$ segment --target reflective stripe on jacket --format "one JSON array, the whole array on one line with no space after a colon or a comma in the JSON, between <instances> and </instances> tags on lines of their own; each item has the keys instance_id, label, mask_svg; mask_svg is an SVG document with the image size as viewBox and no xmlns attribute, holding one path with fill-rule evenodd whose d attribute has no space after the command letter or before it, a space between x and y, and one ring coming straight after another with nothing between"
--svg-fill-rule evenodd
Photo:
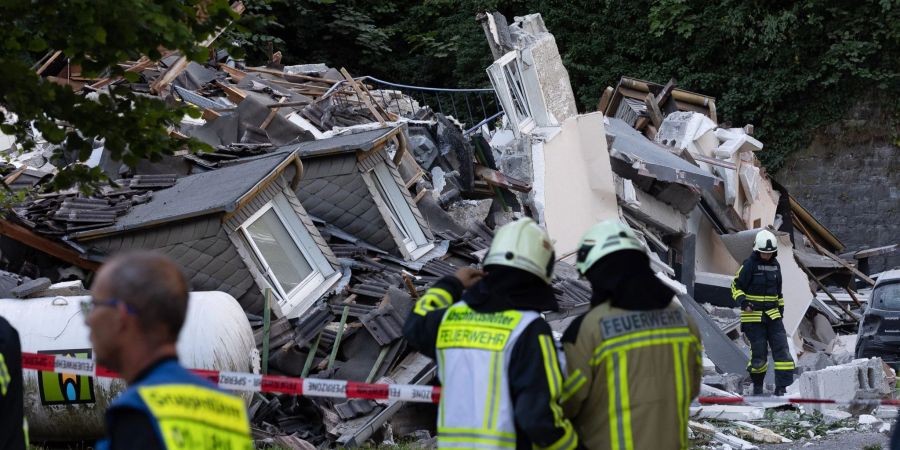
<instances>
[{"instance_id":1,"label":"reflective stripe on jacket","mask_svg":"<svg viewBox=\"0 0 900 450\"><path fill-rule=\"evenodd\" d=\"M180 366L176 359L159 365L139 382L131 386L111 404L106 414L107 428L114 427L117 413L122 410L136 410L148 415L164 447L169 450L184 449L218 449L253 450L246 407L242 399L219 390L207 382ZM108 448L110 441L102 441L97 444L98 449Z\"/></svg>"},{"instance_id":2,"label":"reflective stripe on jacket","mask_svg":"<svg viewBox=\"0 0 900 450\"><path fill-rule=\"evenodd\" d=\"M774 308L784 307L784 297L781 291L781 266L774 257L768 261L763 261L757 252L753 252L738 269L731 283L731 297L734 301L736 306L740 306L744 302L752 302L754 309L762 310Z\"/></svg>"},{"instance_id":3,"label":"reflective stripe on jacket","mask_svg":"<svg viewBox=\"0 0 900 450\"><path fill-rule=\"evenodd\" d=\"M575 449L579 443L572 424L565 418L559 401L564 383L549 325L535 311L511 310L484 313L476 311L464 302L453 303L462 294L462 287L453 277L446 277L425 293L418 301L404 328L404 334L410 344L424 354L437 360L442 391L438 422L438 446L442 448L543 448L556 450Z\"/></svg>"},{"instance_id":4,"label":"reflective stripe on jacket","mask_svg":"<svg viewBox=\"0 0 900 450\"><path fill-rule=\"evenodd\" d=\"M563 342L569 374L563 388L563 406L567 416L572 419L581 442L586 448L623 450L644 449L688 449L687 431L689 404L698 395L702 370L702 349L698 330L681 307L674 302L663 310L629 311L613 307L608 303L600 304L572 323L563 336Z\"/></svg>"}]
</instances>

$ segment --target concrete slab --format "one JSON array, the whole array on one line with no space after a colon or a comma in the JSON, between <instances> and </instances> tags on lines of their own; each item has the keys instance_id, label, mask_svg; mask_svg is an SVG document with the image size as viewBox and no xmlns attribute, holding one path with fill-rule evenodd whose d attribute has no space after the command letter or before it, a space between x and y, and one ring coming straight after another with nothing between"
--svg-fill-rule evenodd
<instances>
[{"instance_id":1,"label":"concrete slab","mask_svg":"<svg viewBox=\"0 0 900 450\"><path fill-rule=\"evenodd\" d=\"M550 138L546 142L533 144L534 201L540 223L546 227L554 245L558 257L574 255L581 237L591 226L600 221L619 217L616 193L606 142L606 133L602 113L592 113L571 118L563 122L560 132Z\"/></svg>"},{"instance_id":2,"label":"concrete slab","mask_svg":"<svg viewBox=\"0 0 900 450\"><path fill-rule=\"evenodd\" d=\"M721 420L733 420L750 421L764 419L765 408L753 406L729 405L703 405L705 406L693 407L690 408L690 414L692 418L714 419Z\"/></svg>"},{"instance_id":3,"label":"concrete slab","mask_svg":"<svg viewBox=\"0 0 900 450\"><path fill-rule=\"evenodd\" d=\"M821 370L804 372L800 377L797 383L800 396L806 398L822 398L840 401L848 401L858 398L881 398L892 393L893 388L887 381L883 367L883 363L879 357L869 359L858 359L844 365L828 367ZM812 410L834 409L839 406L826 404L824 405L811 405Z\"/></svg>"}]
</instances>

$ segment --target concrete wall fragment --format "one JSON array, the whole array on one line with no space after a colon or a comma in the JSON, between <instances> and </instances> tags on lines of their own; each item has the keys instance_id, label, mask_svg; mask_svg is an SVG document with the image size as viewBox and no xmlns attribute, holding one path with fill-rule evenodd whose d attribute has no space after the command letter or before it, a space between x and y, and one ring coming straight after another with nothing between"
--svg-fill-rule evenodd
<instances>
[{"instance_id":1,"label":"concrete wall fragment","mask_svg":"<svg viewBox=\"0 0 900 450\"><path fill-rule=\"evenodd\" d=\"M534 201L541 224L546 227L559 257L575 253L580 239L589 227L602 220L619 218L614 179L606 142L606 135L602 113L598 112L574 117L564 121L559 132L543 142L537 142L533 145Z\"/></svg>"}]
</instances>

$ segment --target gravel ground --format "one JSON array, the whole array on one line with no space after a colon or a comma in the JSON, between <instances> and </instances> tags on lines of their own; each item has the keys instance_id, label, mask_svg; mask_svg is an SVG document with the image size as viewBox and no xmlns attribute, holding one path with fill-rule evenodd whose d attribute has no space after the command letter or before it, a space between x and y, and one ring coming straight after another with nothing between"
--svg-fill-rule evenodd
<instances>
[{"instance_id":1,"label":"gravel ground","mask_svg":"<svg viewBox=\"0 0 900 450\"><path fill-rule=\"evenodd\" d=\"M889 436L883 433L872 432L849 431L820 439L796 441L788 444L763 444L759 445L760 450L799 450L804 449L841 450L852 450L865 449L872 450L879 449L888 450Z\"/></svg>"}]
</instances>

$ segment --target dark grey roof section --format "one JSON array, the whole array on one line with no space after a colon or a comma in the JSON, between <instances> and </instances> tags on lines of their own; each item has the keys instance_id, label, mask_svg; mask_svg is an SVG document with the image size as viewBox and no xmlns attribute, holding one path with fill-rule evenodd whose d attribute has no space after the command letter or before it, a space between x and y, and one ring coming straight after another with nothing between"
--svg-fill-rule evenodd
<instances>
[{"instance_id":1,"label":"dark grey roof section","mask_svg":"<svg viewBox=\"0 0 900 450\"><path fill-rule=\"evenodd\" d=\"M334 316L326 304L319 303L317 306L312 308L305 313L296 327L296 336L294 341L296 345L303 346L310 345L319 334L334 318Z\"/></svg>"},{"instance_id":2,"label":"dark grey roof section","mask_svg":"<svg viewBox=\"0 0 900 450\"><path fill-rule=\"evenodd\" d=\"M288 159L294 156L289 153L280 153L243 164L181 178L174 186L154 193L150 201L136 206L116 221L115 225L81 234L75 234L76 238L88 235L114 233L215 213L233 211L237 206L237 201Z\"/></svg>"},{"instance_id":3,"label":"dark grey roof section","mask_svg":"<svg viewBox=\"0 0 900 450\"><path fill-rule=\"evenodd\" d=\"M645 175L649 175L659 180L692 185L702 189L710 189L722 181L708 172L671 153L649 139L620 119L608 118L607 134L613 138L609 151L611 157L621 160L634 167Z\"/></svg>"},{"instance_id":4,"label":"dark grey roof section","mask_svg":"<svg viewBox=\"0 0 900 450\"><path fill-rule=\"evenodd\" d=\"M355 170L350 174L336 176L323 176L313 179L303 178L295 192L308 213L382 250L390 252L397 250L397 245L389 231L386 223L360 173ZM331 165L333 158L318 158L304 162L304 167L311 171L317 171L320 164ZM346 158L355 159L350 154Z\"/></svg>"},{"instance_id":5,"label":"dark grey roof section","mask_svg":"<svg viewBox=\"0 0 900 450\"><path fill-rule=\"evenodd\" d=\"M379 129L318 140L300 143L284 147L279 151L298 151L301 158L333 155L351 152L362 151L370 151L383 141L387 136L395 132L399 127L389 127Z\"/></svg>"},{"instance_id":6,"label":"dark grey roof section","mask_svg":"<svg viewBox=\"0 0 900 450\"><path fill-rule=\"evenodd\" d=\"M403 335L403 320L395 309L390 305L387 305L377 310L371 312L361 320L374 339L382 346L389 344Z\"/></svg>"}]
</instances>

